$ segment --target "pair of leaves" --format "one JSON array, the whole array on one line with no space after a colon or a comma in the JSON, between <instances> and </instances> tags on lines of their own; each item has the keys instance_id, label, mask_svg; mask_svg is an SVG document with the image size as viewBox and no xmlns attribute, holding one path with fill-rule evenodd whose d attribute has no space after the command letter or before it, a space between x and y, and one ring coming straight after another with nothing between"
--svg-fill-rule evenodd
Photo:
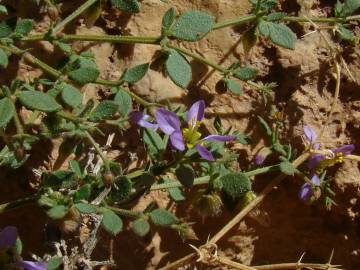
<instances>
[{"instance_id":1,"label":"pair of leaves","mask_svg":"<svg viewBox=\"0 0 360 270\"><path fill-rule=\"evenodd\" d=\"M260 34L266 38L268 38L269 37L272 42L276 45L280 46L287 49L294 49L295 44L296 36L292 31L290 28L283 24L280 24L261 20L258 25L258 27Z\"/></svg>"},{"instance_id":2,"label":"pair of leaves","mask_svg":"<svg viewBox=\"0 0 360 270\"><path fill-rule=\"evenodd\" d=\"M184 56L175 50L170 50L165 65L167 73L173 82L180 87L185 88L187 87L190 82L192 78L192 70L190 65Z\"/></svg>"},{"instance_id":3,"label":"pair of leaves","mask_svg":"<svg viewBox=\"0 0 360 270\"><path fill-rule=\"evenodd\" d=\"M114 7L128 13L136 13L140 12L140 5L138 1L136 0L111 0L111 2L113 6Z\"/></svg>"}]
</instances>

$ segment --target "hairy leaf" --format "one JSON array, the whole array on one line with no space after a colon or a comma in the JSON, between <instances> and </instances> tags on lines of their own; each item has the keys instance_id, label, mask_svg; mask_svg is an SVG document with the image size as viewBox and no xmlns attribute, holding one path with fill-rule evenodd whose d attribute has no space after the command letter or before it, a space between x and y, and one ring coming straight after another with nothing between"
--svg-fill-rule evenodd
<instances>
[{"instance_id":1,"label":"hairy leaf","mask_svg":"<svg viewBox=\"0 0 360 270\"><path fill-rule=\"evenodd\" d=\"M242 95L242 89L240 85L235 81L231 79L226 78L225 81L227 89L233 93L234 94L240 96L238 95Z\"/></svg>"},{"instance_id":2,"label":"hairy leaf","mask_svg":"<svg viewBox=\"0 0 360 270\"><path fill-rule=\"evenodd\" d=\"M125 91L121 90L119 90L115 96L114 101L115 102L117 103L119 107L118 109L120 114L124 117L128 115L132 108L132 99L130 95Z\"/></svg>"},{"instance_id":3,"label":"hairy leaf","mask_svg":"<svg viewBox=\"0 0 360 270\"><path fill-rule=\"evenodd\" d=\"M79 203L75 204L75 206L80 212L84 214L88 214L95 213L97 210L97 206L85 203Z\"/></svg>"},{"instance_id":4,"label":"hairy leaf","mask_svg":"<svg viewBox=\"0 0 360 270\"><path fill-rule=\"evenodd\" d=\"M14 17L12 18L11 18L4 20L0 23L0 38L4 38L7 37L12 34L14 27L15 29L16 22L16 18Z\"/></svg>"},{"instance_id":5,"label":"hairy leaf","mask_svg":"<svg viewBox=\"0 0 360 270\"><path fill-rule=\"evenodd\" d=\"M171 8L167 10L162 19L162 36L167 36L170 29L173 24L175 19L176 13L174 8Z\"/></svg>"},{"instance_id":6,"label":"hairy leaf","mask_svg":"<svg viewBox=\"0 0 360 270\"><path fill-rule=\"evenodd\" d=\"M2 68L6 68L8 65L8 56L5 52L5 51L0 48L0 67Z\"/></svg>"},{"instance_id":7,"label":"hairy leaf","mask_svg":"<svg viewBox=\"0 0 360 270\"><path fill-rule=\"evenodd\" d=\"M175 23L172 29L172 35L177 38L182 40L191 41L195 41L199 40L205 36L213 27L215 23L214 17L206 13L198 11L191 11L183 14Z\"/></svg>"},{"instance_id":8,"label":"hairy leaf","mask_svg":"<svg viewBox=\"0 0 360 270\"><path fill-rule=\"evenodd\" d=\"M19 99L22 104L29 109L36 110L44 112L53 112L57 111L61 109L61 106L57 103L53 97L42 92L36 91L22 91L18 96Z\"/></svg>"},{"instance_id":9,"label":"hairy leaf","mask_svg":"<svg viewBox=\"0 0 360 270\"><path fill-rule=\"evenodd\" d=\"M12 118L16 112L15 111L15 107L11 100L8 98L6 97L0 100L0 128L5 128Z\"/></svg>"},{"instance_id":10,"label":"hairy leaf","mask_svg":"<svg viewBox=\"0 0 360 270\"><path fill-rule=\"evenodd\" d=\"M150 155L153 156L155 156L164 151L166 146L163 141L159 134L150 129L144 129L143 138L144 143L148 146L148 150Z\"/></svg>"},{"instance_id":11,"label":"hairy leaf","mask_svg":"<svg viewBox=\"0 0 360 270\"><path fill-rule=\"evenodd\" d=\"M244 68L237 69L233 74L235 77L241 80L245 81L250 80L255 78L258 72L258 70L254 68L242 67Z\"/></svg>"},{"instance_id":12,"label":"hairy leaf","mask_svg":"<svg viewBox=\"0 0 360 270\"><path fill-rule=\"evenodd\" d=\"M178 179L185 187L190 188L192 187L195 177L195 173L193 169L190 165L182 164L177 167L175 172Z\"/></svg>"},{"instance_id":13,"label":"hairy leaf","mask_svg":"<svg viewBox=\"0 0 360 270\"><path fill-rule=\"evenodd\" d=\"M144 64L138 65L132 68L126 70L122 76L121 79L128 83L133 84L137 82L143 78L146 74L148 70L149 66L148 62Z\"/></svg>"},{"instance_id":14,"label":"hairy leaf","mask_svg":"<svg viewBox=\"0 0 360 270\"><path fill-rule=\"evenodd\" d=\"M98 77L100 73L96 64L94 60L84 57L78 57L78 58L68 64L68 74L70 78L81 85L95 81Z\"/></svg>"},{"instance_id":15,"label":"hairy leaf","mask_svg":"<svg viewBox=\"0 0 360 270\"><path fill-rule=\"evenodd\" d=\"M131 192L132 188L132 183L130 179L125 176L123 176L116 179L115 179L112 190L111 189L110 197L113 202L120 202L123 200L128 198Z\"/></svg>"},{"instance_id":16,"label":"hairy leaf","mask_svg":"<svg viewBox=\"0 0 360 270\"><path fill-rule=\"evenodd\" d=\"M251 182L250 180L245 174L241 173L234 173L232 172L221 176L220 181L221 181L223 185L223 189L226 194L235 199L242 198L247 192L251 190Z\"/></svg>"},{"instance_id":17,"label":"hairy leaf","mask_svg":"<svg viewBox=\"0 0 360 270\"><path fill-rule=\"evenodd\" d=\"M73 85L65 84L62 90L61 95L62 98L65 103L66 104L71 107L74 108L75 108L82 104L82 95L79 90L72 86Z\"/></svg>"},{"instance_id":18,"label":"hairy leaf","mask_svg":"<svg viewBox=\"0 0 360 270\"><path fill-rule=\"evenodd\" d=\"M190 82L192 77L192 72L191 67L187 61L186 58L176 51L175 50L171 50L165 64L167 73L173 82L177 85L183 88L186 88Z\"/></svg>"},{"instance_id":19,"label":"hairy leaf","mask_svg":"<svg viewBox=\"0 0 360 270\"><path fill-rule=\"evenodd\" d=\"M140 5L138 1L136 0L111 0L112 5L116 8L128 13L136 13L140 12Z\"/></svg>"},{"instance_id":20,"label":"hairy leaf","mask_svg":"<svg viewBox=\"0 0 360 270\"><path fill-rule=\"evenodd\" d=\"M141 218L137 219L132 223L132 229L137 236L143 237L148 234L150 230L150 226L149 222Z\"/></svg>"},{"instance_id":21,"label":"hairy leaf","mask_svg":"<svg viewBox=\"0 0 360 270\"><path fill-rule=\"evenodd\" d=\"M123 223L119 216L112 211L107 209L106 209L103 214L102 223L101 223L104 229L108 232L114 236L121 232L123 228Z\"/></svg>"},{"instance_id":22,"label":"hairy leaf","mask_svg":"<svg viewBox=\"0 0 360 270\"><path fill-rule=\"evenodd\" d=\"M33 21L30 19L25 19L18 21L17 25L16 23L15 33L21 35L21 36L25 36L29 34L33 27Z\"/></svg>"},{"instance_id":23,"label":"hairy leaf","mask_svg":"<svg viewBox=\"0 0 360 270\"><path fill-rule=\"evenodd\" d=\"M162 226L170 226L170 225L178 223L178 219L172 214L166 210L164 209L157 209L149 213L151 222L155 225Z\"/></svg>"},{"instance_id":24,"label":"hairy leaf","mask_svg":"<svg viewBox=\"0 0 360 270\"><path fill-rule=\"evenodd\" d=\"M48 216L53 219L60 219L64 217L67 213L68 212L68 208L63 205L58 205L48 210L47 213Z\"/></svg>"},{"instance_id":25,"label":"hairy leaf","mask_svg":"<svg viewBox=\"0 0 360 270\"><path fill-rule=\"evenodd\" d=\"M281 172L285 173L284 174L293 176L296 170L294 166L293 166L291 162L288 161L284 161L280 163L280 168Z\"/></svg>"},{"instance_id":26,"label":"hairy leaf","mask_svg":"<svg viewBox=\"0 0 360 270\"><path fill-rule=\"evenodd\" d=\"M95 122L101 121L102 120L111 118L118 110L119 106L116 102L108 100L106 100L101 102L100 102L93 112L89 115L89 120Z\"/></svg>"},{"instance_id":27,"label":"hairy leaf","mask_svg":"<svg viewBox=\"0 0 360 270\"><path fill-rule=\"evenodd\" d=\"M295 35L290 28L283 24L269 23L269 26L270 38L273 43L284 48L290 49L294 49L296 37Z\"/></svg>"}]
</instances>

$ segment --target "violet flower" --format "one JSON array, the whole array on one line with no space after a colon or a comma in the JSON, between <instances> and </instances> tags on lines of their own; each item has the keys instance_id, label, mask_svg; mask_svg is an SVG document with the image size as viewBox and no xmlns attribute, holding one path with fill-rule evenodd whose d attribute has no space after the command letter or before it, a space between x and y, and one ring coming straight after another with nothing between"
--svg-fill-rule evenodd
<instances>
[{"instance_id":1,"label":"violet flower","mask_svg":"<svg viewBox=\"0 0 360 270\"><path fill-rule=\"evenodd\" d=\"M298 196L299 194L299 198L304 201L309 201L313 195L314 194L313 187L314 186L320 186L320 178L317 176L319 175L314 174L311 178L312 185L309 183L305 183L301 186Z\"/></svg>"},{"instance_id":2,"label":"violet flower","mask_svg":"<svg viewBox=\"0 0 360 270\"><path fill-rule=\"evenodd\" d=\"M179 118L173 112L163 109L158 109L155 114L156 119L160 129L166 134L169 135L171 146L175 149L179 151L185 151L185 144L188 149L195 148L202 158L209 161L214 161L215 159L211 153L207 148L203 146L204 142L225 142L234 140L237 137L233 136L211 135L204 137L206 138L201 139L201 134L198 130L204 117L205 107L205 103L202 99L192 105L188 112L186 116L186 120L188 124L188 128L181 129L181 123Z\"/></svg>"},{"instance_id":3,"label":"violet flower","mask_svg":"<svg viewBox=\"0 0 360 270\"><path fill-rule=\"evenodd\" d=\"M9 267L13 269L32 270L46 270L48 264L44 262L22 261L18 256L14 255L9 255L12 254L6 251L14 249L18 237L18 233L17 228L12 226L8 226L3 229L0 233L0 252L3 256L0 257L0 266ZM12 268L11 267L16 267Z\"/></svg>"},{"instance_id":4,"label":"violet flower","mask_svg":"<svg viewBox=\"0 0 360 270\"><path fill-rule=\"evenodd\" d=\"M152 122L147 121L150 117L150 116L141 112L135 112L135 111L130 113L130 118L132 122L142 127L151 129L152 130L155 132L158 128L158 125L156 124L150 123Z\"/></svg>"}]
</instances>

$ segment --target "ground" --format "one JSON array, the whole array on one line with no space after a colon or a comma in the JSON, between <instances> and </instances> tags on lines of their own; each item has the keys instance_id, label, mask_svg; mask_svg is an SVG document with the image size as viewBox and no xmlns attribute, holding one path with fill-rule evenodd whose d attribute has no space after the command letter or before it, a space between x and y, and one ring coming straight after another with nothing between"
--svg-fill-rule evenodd
<instances>
[{"instance_id":1,"label":"ground","mask_svg":"<svg viewBox=\"0 0 360 270\"><path fill-rule=\"evenodd\" d=\"M328 212L322 204L307 205L296 198L301 181L295 178L288 178L266 198L260 207L270 215L270 224L264 226L247 217L218 244L220 253L242 263L254 265L267 263L296 262L304 252L304 261L326 262L334 248L333 263L342 265L345 269L352 270L360 269L360 232L359 221L360 172L357 162L346 161L334 174L335 206ZM301 137L303 125L310 125L320 134L333 100L335 86L334 71L325 42L318 33L302 36L311 31L308 24L289 24L299 37L294 51L276 48L265 40L261 40L249 53L245 54L241 39L244 27L231 27L211 32L205 39L195 43L181 43L184 47L226 67L237 61L260 70L259 81L278 83L273 94L275 103L283 112L287 121L286 136L299 150L303 149ZM253 158L257 151L267 143L256 120L257 114L265 118L270 109L263 106L260 93L246 86L243 95L239 97L226 93L220 93L215 89L221 75L191 60L194 76L187 91L178 87L157 70L151 69L144 79L131 89L146 100L160 102L169 101L188 105L202 98L206 103L206 127L212 132L211 123L216 115L221 116L225 127L232 127L249 136L253 144L238 147L240 169L247 169L253 166ZM173 209L189 221L195 223L194 228L199 241L182 242L175 232L167 230L155 230L144 240L124 231L115 239L114 256L118 269L156 269L193 251L189 243L199 246L226 224L239 210L225 211L218 217L203 220L184 203ZM140 13L128 17L120 12L106 10L94 26L87 28L81 18L66 28L66 33L97 34L103 33L154 36L159 34L162 16L170 6L174 6L178 13L194 9L205 11L215 16L218 22L248 13L250 7L247 0L215 0L211 1L191 0L174 0L167 3L157 0L142 0ZM355 154L360 153L359 130L360 100L360 46L344 50L343 56L355 80L354 82L343 69L340 93L333 116L322 137L322 143L329 148L346 143L353 143L356 147ZM72 47L79 52L88 48L94 53L103 79L118 79L125 67L151 61L158 47L151 45L124 45L76 43ZM26 249L39 254L44 251L42 225L47 219L46 215L34 205L1 215L0 227L11 224L18 226ZM48 149L43 148L27 166L17 171L2 169L0 179L1 203L16 199L34 191L28 182L33 176L31 168L42 165L44 159L54 163L57 148L49 143ZM313 16L327 15L335 1L281 1L283 10L291 14ZM14 58L8 71L1 73L0 83L6 83L15 74L24 79L41 76L41 72ZM47 14L34 15L25 0L17 2L23 16L37 20L34 32L42 32L49 24L50 20ZM60 59L55 57L49 58L53 49L49 42L33 43L37 49L35 55L53 65ZM138 209L154 198L160 205L173 207L162 192L153 192L139 202ZM86 98L105 96L109 89L90 84L82 88ZM101 259L109 256L109 239L104 233L100 239L96 257ZM118 135L118 149L122 149L122 142L127 142L126 151L137 153L137 141ZM271 174L264 177L258 177L254 180L256 192L260 190L277 175ZM81 1L65 1L62 6L62 18L70 13Z\"/></svg>"}]
</instances>

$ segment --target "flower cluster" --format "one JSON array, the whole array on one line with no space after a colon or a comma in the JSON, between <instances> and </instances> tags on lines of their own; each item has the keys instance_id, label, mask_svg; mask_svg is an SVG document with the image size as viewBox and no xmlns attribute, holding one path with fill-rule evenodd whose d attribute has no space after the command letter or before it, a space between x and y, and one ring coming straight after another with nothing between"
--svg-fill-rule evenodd
<instances>
[{"instance_id":1,"label":"flower cluster","mask_svg":"<svg viewBox=\"0 0 360 270\"><path fill-rule=\"evenodd\" d=\"M3 229L0 233L0 269L36 270L44 270L47 268L47 264L43 262L24 261L20 258L19 254L16 254L15 250L16 242L18 237L18 233L17 228L12 226L8 226Z\"/></svg>"},{"instance_id":2,"label":"flower cluster","mask_svg":"<svg viewBox=\"0 0 360 270\"><path fill-rule=\"evenodd\" d=\"M182 152L186 149L191 149L195 148L202 158L209 161L214 161L215 159L211 152L203 145L207 142L226 142L234 140L236 136L210 135L201 139L202 134L198 131L204 118L205 108L205 102L201 100L192 105L186 115L187 128L182 128L180 119L174 112L161 108L156 110L155 115L156 123L152 123L147 120L151 117L149 115L138 112L132 112L131 117L132 121L138 125L145 128L149 128L155 131L159 128L165 134L169 136L170 142L172 149Z\"/></svg>"},{"instance_id":3,"label":"flower cluster","mask_svg":"<svg viewBox=\"0 0 360 270\"><path fill-rule=\"evenodd\" d=\"M319 187L321 183L319 176L326 168L342 162L344 161L344 156L351 154L355 147L352 143L351 145L344 145L334 149L328 151L333 156L328 157L322 154L316 154L311 156L308 163L308 167L311 172L311 180L312 184L308 183L303 184L299 192L299 197L305 201L309 201L312 197L314 193L313 187ZM312 149L316 150L320 150L320 144L316 142L317 138L317 135L313 129L309 126L305 126L303 130L305 139Z\"/></svg>"}]
</instances>

